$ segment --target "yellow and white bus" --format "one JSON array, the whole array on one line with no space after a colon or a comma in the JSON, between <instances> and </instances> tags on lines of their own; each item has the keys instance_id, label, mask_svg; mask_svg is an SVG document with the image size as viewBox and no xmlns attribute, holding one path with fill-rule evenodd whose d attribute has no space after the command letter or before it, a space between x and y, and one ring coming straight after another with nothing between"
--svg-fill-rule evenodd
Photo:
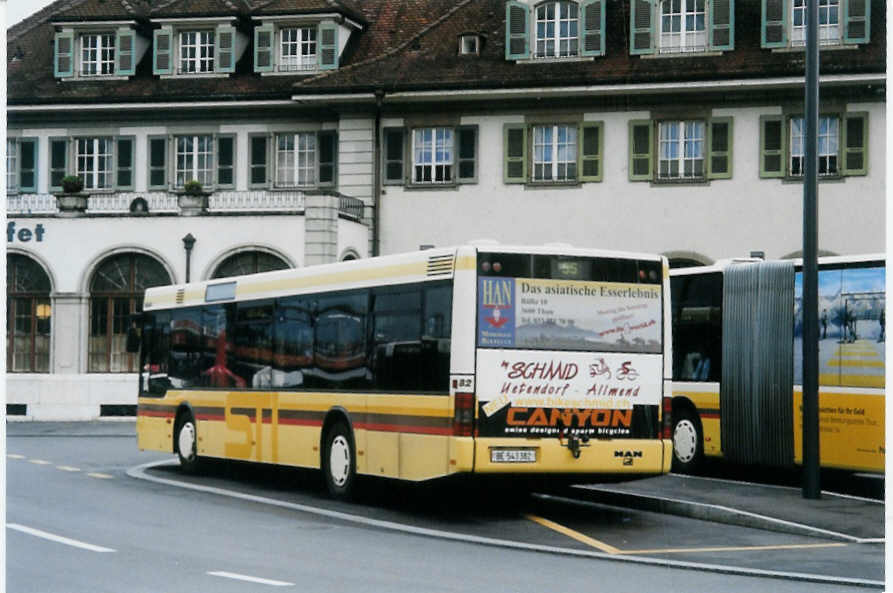
<instances>
[{"instance_id":1,"label":"yellow and white bus","mask_svg":"<svg viewBox=\"0 0 893 593\"><path fill-rule=\"evenodd\" d=\"M674 269L671 274L674 369L673 403L674 470L693 472L706 455L746 464L789 466L802 463L802 263L798 261L768 261L745 259L720 262L714 266ZM820 257L818 266L819 340L819 434L821 467L876 473L885 472L885 261L883 255Z\"/></svg>"},{"instance_id":2,"label":"yellow and white bus","mask_svg":"<svg viewBox=\"0 0 893 593\"><path fill-rule=\"evenodd\" d=\"M665 257L578 249L566 246L518 247L484 243L188 284L147 289L141 322L141 368L137 428L139 448L177 453L184 468L192 470L203 456L322 469L330 493L348 498L359 474L422 481L460 473L584 476L588 479L641 477L669 472L672 459L669 417L662 414L670 393L669 271Z\"/></svg>"}]
</instances>

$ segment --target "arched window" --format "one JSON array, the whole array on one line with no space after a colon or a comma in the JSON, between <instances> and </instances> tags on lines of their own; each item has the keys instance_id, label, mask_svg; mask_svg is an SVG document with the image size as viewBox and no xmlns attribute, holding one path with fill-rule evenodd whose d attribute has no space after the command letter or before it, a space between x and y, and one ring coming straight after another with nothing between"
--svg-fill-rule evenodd
<instances>
[{"instance_id":1,"label":"arched window","mask_svg":"<svg viewBox=\"0 0 893 593\"><path fill-rule=\"evenodd\" d=\"M34 260L26 256L18 254L7 254L7 367L10 372L49 372L51 319L50 280L43 268Z\"/></svg>"},{"instance_id":2,"label":"arched window","mask_svg":"<svg viewBox=\"0 0 893 593\"><path fill-rule=\"evenodd\" d=\"M146 288L171 284L171 279L163 265L152 257L134 253L125 253L111 256L100 263L93 275L90 286L90 328L88 362L88 372L137 372L137 355L126 352L126 339L130 315L142 310L144 292Z\"/></svg>"},{"instance_id":3,"label":"arched window","mask_svg":"<svg viewBox=\"0 0 893 593\"><path fill-rule=\"evenodd\" d=\"M220 263L212 275L212 279L224 278L229 277L285 269L290 267L287 262L274 255L260 251L244 251L228 257Z\"/></svg>"}]
</instances>

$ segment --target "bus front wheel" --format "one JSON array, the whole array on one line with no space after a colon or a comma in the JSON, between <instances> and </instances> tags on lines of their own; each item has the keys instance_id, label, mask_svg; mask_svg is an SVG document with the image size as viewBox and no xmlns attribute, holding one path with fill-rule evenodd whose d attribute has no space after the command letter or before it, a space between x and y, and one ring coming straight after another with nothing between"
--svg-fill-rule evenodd
<instances>
[{"instance_id":1,"label":"bus front wheel","mask_svg":"<svg viewBox=\"0 0 893 593\"><path fill-rule=\"evenodd\" d=\"M703 436L699 420L693 412L687 409L683 409L678 414L674 414L673 429L673 471L683 473L693 473L700 464L703 457Z\"/></svg>"},{"instance_id":2,"label":"bus front wheel","mask_svg":"<svg viewBox=\"0 0 893 593\"><path fill-rule=\"evenodd\" d=\"M338 422L327 431L322 459L322 468L327 488L330 494L336 499L347 500L352 497L356 475L356 467L355 454L352 437L348 428L343 422Z\"/></svg>"},{"instance_id":3,"label":"bus front wheel","mask_svg":"<svg viewBox=\"0 0 893 593\"><path fill-rule=\"evenodd\" d=\"M195 421L191 415L187 413L181 416L178 421L176 434L177 452L180 464L184 471L188 473L194 473L198 470L199 464L199 458L197 454L197 433Z\"/></svg>"}]
</instances>

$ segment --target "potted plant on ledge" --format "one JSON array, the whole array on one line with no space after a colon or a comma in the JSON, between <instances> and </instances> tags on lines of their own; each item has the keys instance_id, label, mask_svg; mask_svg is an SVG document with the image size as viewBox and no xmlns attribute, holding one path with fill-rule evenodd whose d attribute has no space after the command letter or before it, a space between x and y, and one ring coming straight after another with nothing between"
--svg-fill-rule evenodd
<instances>
[{"instance_id":1,"label":"potted plant on ledge","mask_svg":"<svg viewBox=\"0 0 893 593\"><path fill-rule=\"evenodd\" d=\"M196 180L190 180L184 183L182 191L177 193L178 197L178 205L183 215L195 215L206 211L208 207L208 198L210 192L204 191L202 184Z\"/></svg>"},{"instance_id":2,"label":"potted plant on ledge","mask_svg":"<svg viewBox=\"0 0 893 593\"><path fill-rule=\"evenodd\" d=\"M87 209L89 194L82 193L83 187L83 181L79 176L72 175L63 177L61 182L62 188L62 193L56 195L56 199L59 210L63 215L79 215L84 213Z\"/></svg>"}]
</instances>

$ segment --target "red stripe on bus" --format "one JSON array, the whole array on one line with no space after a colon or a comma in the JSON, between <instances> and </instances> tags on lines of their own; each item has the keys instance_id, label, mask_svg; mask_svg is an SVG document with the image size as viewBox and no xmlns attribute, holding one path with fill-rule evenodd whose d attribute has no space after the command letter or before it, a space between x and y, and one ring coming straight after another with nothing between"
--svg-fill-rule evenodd
<instances>
[{"instance_id":1,"label":"red stripe on bus","mask_svg":"<svg viewBox=\"0 0 893 593\"><path fill-rule=\"evenodd\" d=\"M702 418L719 419L720 415L717 411L716 413L710 412L701 412L700 415Z\"/></svg>"},{"instance_id":2,"label":"red stripe on bus","mask_svg":"<svg viewBox=\"0 0 893 593\"><path fill-rule=\"evenodd\" d=\"M162 411L150 410L138 410L138 416L150 417L169 418L173 418L174 414L173 412Z\"/></svg>"},{"instance_id":3,"label":"red stripe on bus","mask_svg":"<svg viewBox=\"0 0 893 593\"><path fill-rule=\"evenodd\" d=\"M203 421L224 421L226 416L221 415L203 414L199 414L196 416L196 420Z\"/></svg>"}]
</instances>

